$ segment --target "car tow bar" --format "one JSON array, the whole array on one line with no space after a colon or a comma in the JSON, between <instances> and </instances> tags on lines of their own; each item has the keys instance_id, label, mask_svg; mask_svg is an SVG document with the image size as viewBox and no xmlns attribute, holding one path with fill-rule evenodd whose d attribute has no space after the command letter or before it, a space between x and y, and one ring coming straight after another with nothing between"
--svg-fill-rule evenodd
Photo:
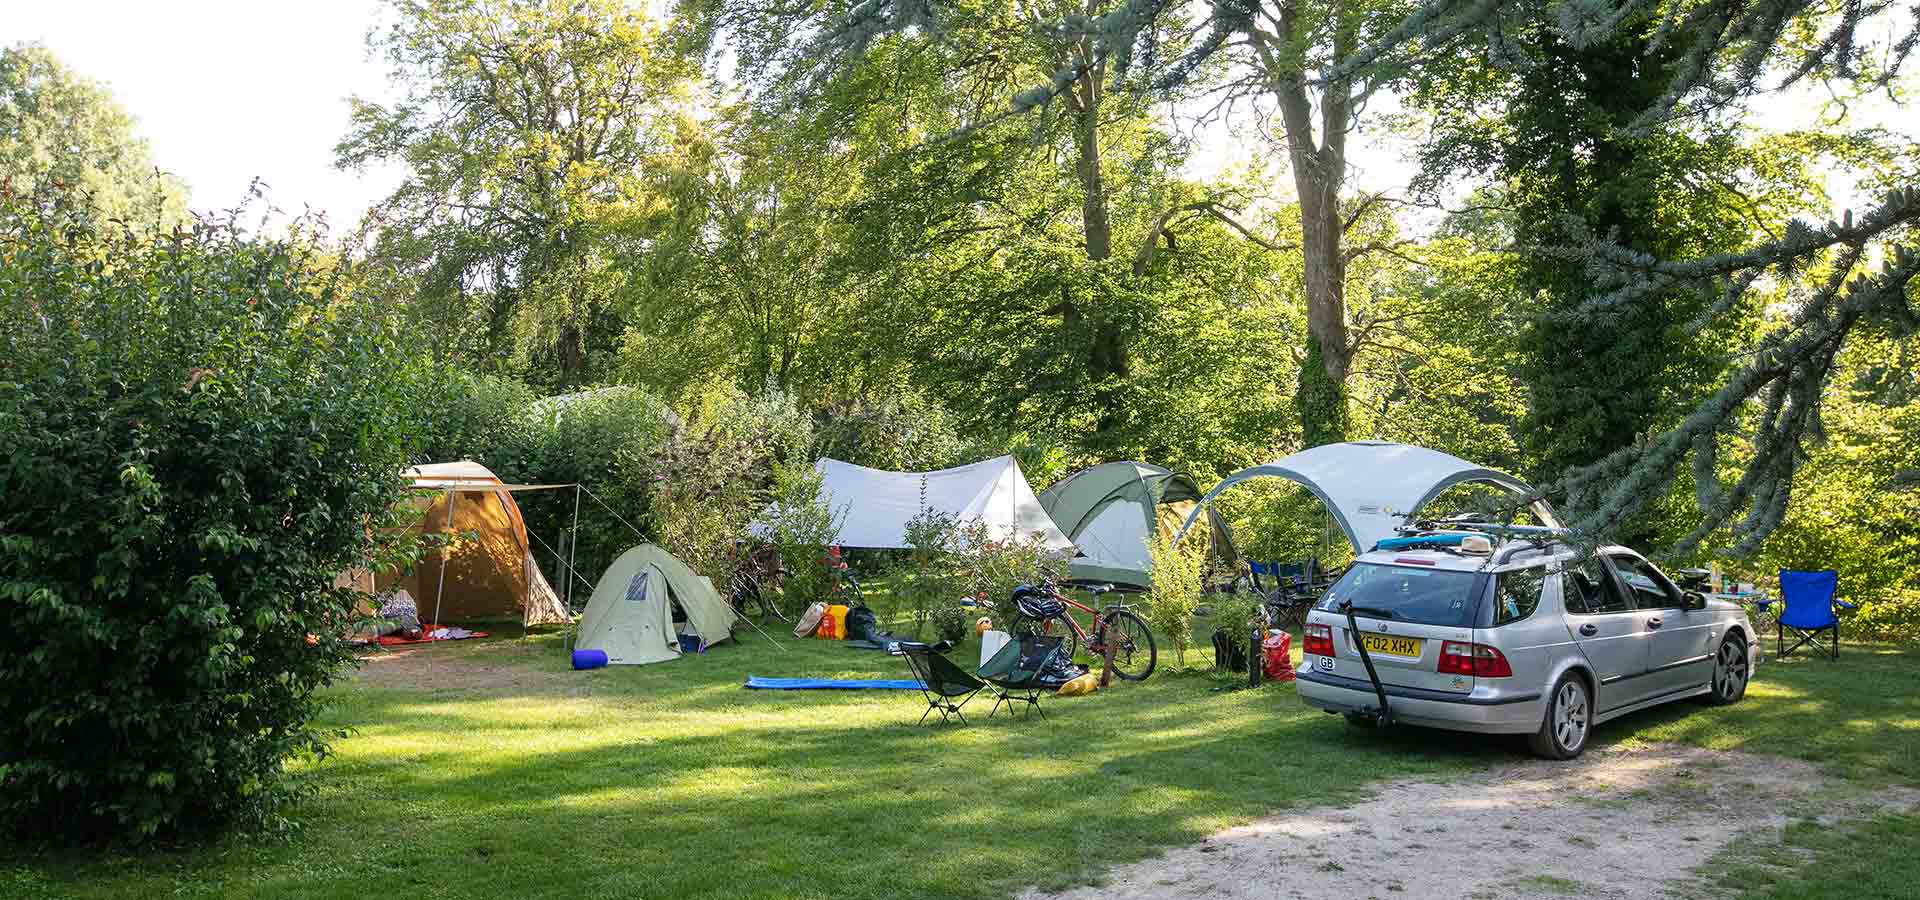
<instances>
[{"instance_id":1,"label":"car tow bar","mask_svg":"<svg viewBox=\"0 0 1920 900\"><path fill-rule=\"evenodd\" d=\"M1372 685L1379 703L1378 712L1374 714L1376 724L1380 727L1390 726L1393 721L1392 714L1383 685L1378 676L1358 627L1351 600L1342 602L1339 608L1344 613L1349 629L1349 636L1358 650L1366 673Z\"/></svg>"}]
</instances>

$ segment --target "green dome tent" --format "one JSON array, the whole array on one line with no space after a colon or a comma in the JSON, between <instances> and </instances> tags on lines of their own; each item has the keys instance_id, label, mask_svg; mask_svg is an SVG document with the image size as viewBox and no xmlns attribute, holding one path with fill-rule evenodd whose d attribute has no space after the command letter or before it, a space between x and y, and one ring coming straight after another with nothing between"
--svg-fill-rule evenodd
<instances>
[{"instance_id":1,"label":"green dome tent","mask_svg":"<svg viewBox=\"0 0 1920 900\"><path fill-rule=\"evenodd\" d=\"M698 575L684 563L655 544L642 544L626 551L610 565L597 584L580 622L576 648L605 650L612 664L643 664L676 659L679 654L673 611L675 604L685 616L687 632L697 634L705 646L729 639L735 615L707 578Z\"/></svg>"},{"instance_id":2,"label":"green dome tent","mask_svg":"<svg viewBox=\"0 0 1920 900\"><path fill-rule=\"evenodd\" d=\"M1123 587L1150 588L1148 540L1156 532L1172 540L1203 495L1191 477L1143 462L1108 462L1075 472L1041 492L1037 497L1050 516L1082 552L1071 561L1069 577L1075 580L1112 582ZM1211 529L1205 535L1216 558L1232 562L1236 557L1229 528L1217 512L1207 509Z\"/></svg>"}]
</instances>

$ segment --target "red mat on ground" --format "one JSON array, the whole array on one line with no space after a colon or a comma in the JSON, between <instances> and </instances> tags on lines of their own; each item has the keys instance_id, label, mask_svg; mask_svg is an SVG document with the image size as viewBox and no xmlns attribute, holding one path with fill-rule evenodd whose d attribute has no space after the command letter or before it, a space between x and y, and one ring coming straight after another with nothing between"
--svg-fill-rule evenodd
<instances>
[{"instance_id":1,"label":"red mat on ground","mask_svg":"<svg viewBox=\"0 0 1920 900\"><path fill-rule=\"evenodd\" d=\"M481 638L489 636L489 632L475 631L463 637L445 638L435 638L424 636L417 638L406 638L395 635L383 636L376 639L381 646L393 646L432 643L449 640L462 640L472 638ZM427 624L422 627L423 635L431 634L438 625Z\"/></svg>"}]
</instances>

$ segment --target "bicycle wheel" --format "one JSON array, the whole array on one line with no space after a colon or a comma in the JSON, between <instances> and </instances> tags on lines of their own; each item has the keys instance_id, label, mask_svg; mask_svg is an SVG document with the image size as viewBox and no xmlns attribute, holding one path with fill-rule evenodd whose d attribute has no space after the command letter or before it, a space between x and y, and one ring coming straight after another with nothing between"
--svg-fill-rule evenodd
<instances>
[{"instance_id":1,"label":"bicycle wheel","mask_svg":"<svg viewBox=\"0 0 1920 900\"><path fill-rule=\"evenodd\" d=\"M1094 637L1101 647L1098 652L1104 655L1107 646L1111 644L1114 674L1125 680L1142 681L1151 674L1157 662L1157 652L1154 638L1145 621L1130 611L1118 608L1110 608L1102 613L1101 633Z\"/></svg>"},{"instance_id":2,"label":"bicycle wheel","mask_svg":"<svg viewBox=\"0 0 1920 900\"><path fill-rule=\"evenodd\" d=\"M758 579L748 575L746 581L748 588L749 604L755 608L759 620L764 623L769 617L786 624L789 618L763 589ZM746 614L744 607L740 613Z\"/></svg>"},{"instance_id":3,"label":"bicycle wheel","mask_svg":"<svg viewBox=\"0 0 1920 900\"><path fill-rule=\"evenodd\" d=\"M759 586L751 576L744 573L736 573L730 581L728 597L730 604L740 620L758 619L764 621L765 613L764 598L760 595Z\"/></svg>"},{"instance_id":4,"label":"bicycle wheel","mask_svg":"<svg viewBox=\"0 0 1920 900\"><path fill-rule=\"evenodd\" d=\"M1016 640L1029 635L1048 636L1056 636L1061 638L1061 648L1070 662L1078 651L1078 638L1074 630L1058 618L1038 619L1023 614L1016 618L1009 633Z\"/></svg>"}]
</instances>

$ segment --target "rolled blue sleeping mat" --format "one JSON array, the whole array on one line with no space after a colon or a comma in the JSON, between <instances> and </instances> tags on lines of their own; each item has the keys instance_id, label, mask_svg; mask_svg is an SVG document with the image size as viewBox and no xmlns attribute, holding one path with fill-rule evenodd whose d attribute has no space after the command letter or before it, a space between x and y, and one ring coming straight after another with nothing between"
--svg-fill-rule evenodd
<instances>
[{"instance_id":1,"label":"rolled blue sleeping mat","mask_svg":"<svg viewBox=\"0 0 1920 900\"><path fill-rule=\"evenodd\" d=\"M609 661L605 650L575 650L572 654L572 667L576 670L584 670L605 667Z\"/></svg>"}]
</instances>

